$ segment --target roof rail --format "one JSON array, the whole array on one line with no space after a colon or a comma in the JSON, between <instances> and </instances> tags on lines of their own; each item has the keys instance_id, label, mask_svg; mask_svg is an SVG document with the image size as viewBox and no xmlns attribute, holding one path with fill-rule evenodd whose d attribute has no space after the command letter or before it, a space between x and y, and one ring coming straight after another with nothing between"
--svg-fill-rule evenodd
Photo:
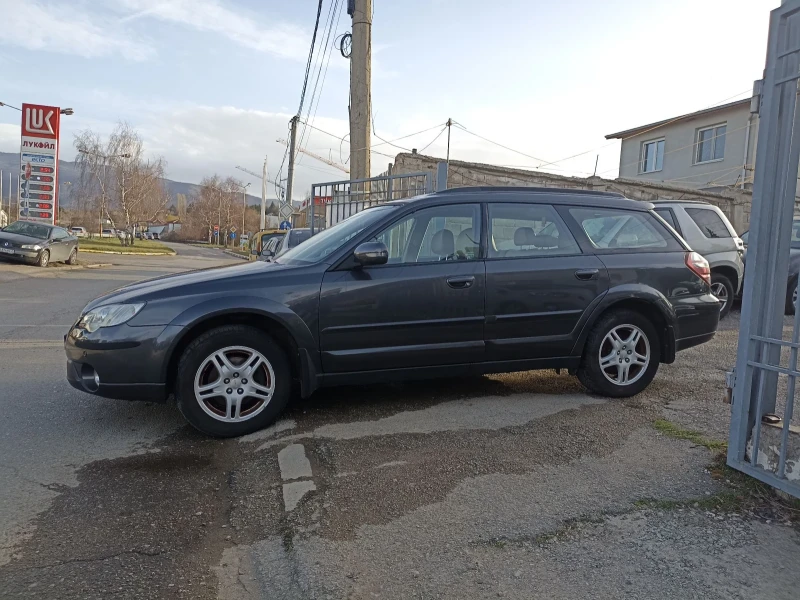
<instances>
[{"instance_id":1,"label":"roof rail","mask_svg":"<svg viewBox=\"0 0 800 600\"><path fill-rule=\"evenodd\" d=\"M626 197L622 193L571 188L538 187L534 186L527 187L521 186L484 186L470 187L460 187L434 192L436 194L447 194L456 192L461 193L494 192L539 193L557 194L574 195L585 195L602 196L620 198Z\"/></svg>"}]
</instances>

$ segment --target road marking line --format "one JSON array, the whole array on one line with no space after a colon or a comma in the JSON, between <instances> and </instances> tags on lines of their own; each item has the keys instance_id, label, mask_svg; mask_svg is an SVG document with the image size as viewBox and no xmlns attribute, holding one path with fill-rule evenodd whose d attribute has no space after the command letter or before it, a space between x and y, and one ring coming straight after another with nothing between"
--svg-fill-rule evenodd
<instances>
[{"instance_id":1,"label":"road marking line","mask_svg":"<svg viewBox=\"0 0 800 600\"><path fill-rule=\"evenodd\" d=\"M312 471L310 462L306 456L303 444L292 444L282 449L278 454L278 461L283 481L288 480L313 477Z\"/></svg>"}]
</instances>

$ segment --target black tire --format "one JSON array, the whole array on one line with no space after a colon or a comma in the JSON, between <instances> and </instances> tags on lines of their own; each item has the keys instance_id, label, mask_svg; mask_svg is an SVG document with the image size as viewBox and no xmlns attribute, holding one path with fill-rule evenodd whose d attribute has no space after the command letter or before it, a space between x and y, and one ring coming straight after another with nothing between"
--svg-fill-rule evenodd
<instances>
[{"instance_id":1,"label":"black tire","mask_svg":"<svg viewBox=\"0 0 800 600\"><path fill-rule=\"evenodd\" d=\"M720 313L720 319L726 317L729 313L731 309L735 293L734 286L728 277L722 274L716 273L711 273L711 280L712 292L715 288L726 294L725 298L721 298L721 300L725 300L725 304L721 306Z\"/></svg>"},{"instance_id":2,"label":"black tire","mask_svg":"<svg viewBox=\"0 0 800 600\"><path fill-rule=\"evenodd\" d=\"M794 315L795 311L794 297L794 293L797 288L798 278L796 274L790 278L787 285L787 290L785 304L785 315Z\"/></svg>"},{"instance_id":3,"label":"black tire","mask_svg":"<svg viewBox=\"0 0 800 600\"><path fill-rule=\"evenodd\" d=\"M69 265L76 265L78 261L77 258L78 251L75 247L71 252L66 262Z\"/></svg>"},{"instance_id":4,"label":"black tire","mask_svg":"<svg viewBox=\"0 0 800 600\"><path fill-rule=\"evenodd\" d=\"M661 344L657 331L649 319L635 310L622 309L612 311L602 316L592 329L585 344L582 360L577 375L581 383L592 392L607 397L629 397L639 393L646 388L655 376L660 362ZM649 362L639 377L629 384L616 384L606 377L600 365L600 352L606 336L615 328L624 325L633 325L642 332L649 346Z\"/></svg>"},{"instance_id":5,"label":"black tire","mask_svg":"<svg viewBox=\"0 0 800 600\"><path fill-rule=\"evenodd\" d=\"M50 257L50 253L49 250L42 250L37 258L36 263L37 266L44 268L48 266Z\"/></svg>"},{"instance_id":6,"label":"black tire","mask_svg":"<svg viewBox=\"0 0 800 600\"><path fill-rule=\"evenodd\" d=\"M262 429L275 421L285 407L289 399L292 386L292 374L288 360L284 352L268 335L252 327L241 325L231 325L213 329L201 335L191 342L182 355L179 363L175 389L177 407L190 424L203 433L217 437L236 437ZM207 414L195 396L194 385L196 375L206 358L218 350L232 346L242 346L258 351L270 363L275 377L275 388L271 399L259 413L247 420L236 422L225 422L218 420Z\"/></svg>"}]
</instances>

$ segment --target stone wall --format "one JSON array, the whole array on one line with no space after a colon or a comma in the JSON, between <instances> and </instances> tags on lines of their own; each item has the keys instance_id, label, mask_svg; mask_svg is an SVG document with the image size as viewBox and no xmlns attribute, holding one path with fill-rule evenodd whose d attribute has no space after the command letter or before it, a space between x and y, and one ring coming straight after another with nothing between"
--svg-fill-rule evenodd
<instances>
[{"instance_id":1,"label":"stone wall","mask_svg":"<svg viewBox=\"0 0 800 600\"><path fill-rule=\"evenodd\" d=\"M622 179L609 180L598 177L579 178L562 176L549 173L507 168L486 164L451 160L448 173L448 188L480 186L530 186L564 188L619 192L629 198L640 200L668 199L673 200L701 200L718 206L726 215L738 233L742 233L749 228L750 210L752 195L749 191L736 189L721 191L704 191L655 182L647 182ZM401 153L396 156L392 169L392 174L403 174L428 171L436 173L438 163L443 159L410 153Z\"/></svg>"}]
</instances>

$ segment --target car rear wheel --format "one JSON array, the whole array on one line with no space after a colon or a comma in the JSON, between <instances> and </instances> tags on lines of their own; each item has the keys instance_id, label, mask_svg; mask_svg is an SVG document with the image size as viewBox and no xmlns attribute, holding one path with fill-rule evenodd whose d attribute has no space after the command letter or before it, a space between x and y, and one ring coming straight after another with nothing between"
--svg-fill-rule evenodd
<instances>
[{"instance_id":1,"label":"car rear wheel","mask_svg":"<svg viewBox=\"0 0 800 600\"><path fill-rule=\"evenodd\" d=\"M40 267L47 267L49 263L50 257L49 250L42 250L39 255L37 259L37 263L36 264Z\"/></svg>"},{"instance_id":2,"label":"car rear wheel","mask_svg":"<svg viewBox=\"0 0 800 600\"><path fill-rule=\"evenodd\" d=\"M720 319L724 318L730 312L735 292L732 282L727 276L717 273L712 273L711 280L711 291L720 301Z\"/></svg>"},{"instance_id":3,"label":"car rear wheel","mask_svg":"<svg viewBox=\"0 0 800 600\"><path fill-rule=\"evenodd\" d=\"M77 248L74 248L71 252L68 259L67 259L66 263L70 265L74 265L77 264L77 252L78 254Z\"/></svg>"},{"instance_id":4,"label":"car rear wheel","mask_svg":"<svg viewBox=\"0 0 800 600\"><path fill-rule=\"evenodd\" d=\"M274 421L288 403L292 383L291 372L285 353L271 338L255 328L239 325L215 328L203 334L189 344L181 357L177 374L176 397L178 408L190 424L202 432L217 437L235 437L262 429Z\"/></svg>"},{"instance_id":5,"label":"car rear wheel","mask_svg":"<svg viewBox=\"0 0 800 600\"><path fill-rule=\"evenodd\" d=\"M651 322L640 313L629 310L617 310L603 316L590 333L585 346L582 361L577 374L582 384L592 392L609 397L627 397L635 395L645 389L653 379L660 363L660 341L657 333Z\"/></svg>"},{"instance_id":6,"label":"car rear wheel","mask_svg":"<svg viewBox=\"0 0 800 600\"><path fill-rule=\"evenodd\" d=\"M796 275L790 279L787 285L787 290L785 306L785 315L794 315L797 296L797 289L798 279Z\"/></svg>"}]
</instances>

